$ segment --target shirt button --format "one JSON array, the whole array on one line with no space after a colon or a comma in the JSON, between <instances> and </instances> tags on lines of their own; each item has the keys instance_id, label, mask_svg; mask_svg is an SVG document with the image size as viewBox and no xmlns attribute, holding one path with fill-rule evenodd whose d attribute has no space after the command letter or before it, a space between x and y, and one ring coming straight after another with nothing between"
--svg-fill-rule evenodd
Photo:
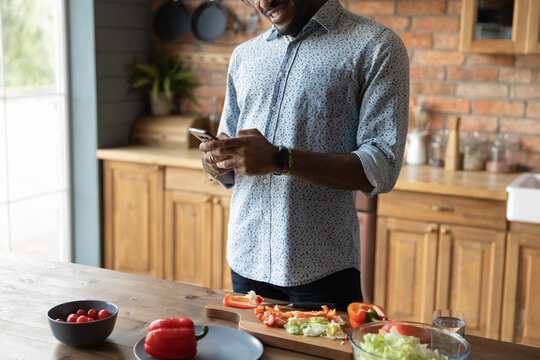
<instances>
[{"instance_id":1,"label":"shirt button","mask_svg":"<svg viewBox=\"0 0 540 360\"><path fill-rule=\"evenodd\" d=\"M280 72L279 75L279 77L284 77L285 75L285 73L284 72Z\"/></svg>"},{"instance_id":2,"label":"shirt button","mask_svg":"<svg viewBox=\"0 0 540 360\"><path fill-rule=\"evenodd\" d=\"M266 178L264 178L263 181L264 184L268 184L269 180Z\"/></svg>"},{"instance_id":3,"label":"shirt button","mask_svg":"<svg viewBox=\"0 0 540 360\"><path fill-rule=\"evenodd\" d=\"M275 112L277 111L277 107L275 106L276 105L272 106L272 111Z\"/></svg>"},{"instance_id":4,"label":"shirt button","mask_svg":"<svg viewBox=\"0 0 540 360\"><path fill-rule=\"evenodd\" d=\"M265 216L264 218L266 222L267 221L268 223L269 219L269 216Z\"/></svg>"}]
</instances>

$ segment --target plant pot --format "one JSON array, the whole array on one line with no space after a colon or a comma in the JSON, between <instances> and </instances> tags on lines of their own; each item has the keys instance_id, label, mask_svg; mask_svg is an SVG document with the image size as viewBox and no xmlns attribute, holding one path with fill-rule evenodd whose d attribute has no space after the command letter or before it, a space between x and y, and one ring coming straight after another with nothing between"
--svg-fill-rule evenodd
<instances>
[{"instance_id":1,"label":"plant pot","mask_svg":"<svg viewBox=\"0 0 540 360\"><path fill-rule=\"evenodd\" d=\"M164 92L160 92L157 99L154 98L151 93L149 93L150 105L152 114L157 116L162 115L167 115L171 114L172 110L171 106L172 102L167 100ZM174 93L172 93L172 97L174 100Z\"/></svg>"}]
</instances>

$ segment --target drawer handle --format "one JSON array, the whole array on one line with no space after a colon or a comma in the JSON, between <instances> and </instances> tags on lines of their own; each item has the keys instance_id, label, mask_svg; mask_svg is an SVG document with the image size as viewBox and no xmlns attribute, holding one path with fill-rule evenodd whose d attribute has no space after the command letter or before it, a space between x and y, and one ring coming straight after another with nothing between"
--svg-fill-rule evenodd
<instances>
[{"instance_id":1,"label":"drawer handle","mask_svg":"<svg viewBox=\"0 0 540 360\"><path fill-rule=\"evenodd\" d=\"M431 205L430 208L430 210L434 211L443 212L453 212L454 210L454 208L450 207L445 207L441 206Z\"/></svg>"},{"instance_id":2,"label":"drawer handle","mask_svg":"<svg viewBox=\"0 0 540 360\"><path fill-rule=\"evenodd\" d=\"M445 235L449 235L451 233L449 229L447 228L443 228L442 230L442 234Z\"/></svg>"},{"instance_id":3,"label":"drawer handle","mask_svg":"<svg viewBox=\"0 0 540 360\"><path fill-rule=\"evenodd\" d=\"M428 232L430 233L434 233L437 232L437 226L435 225L430 225L428 228Z\"/></svg>"}]
</instances>

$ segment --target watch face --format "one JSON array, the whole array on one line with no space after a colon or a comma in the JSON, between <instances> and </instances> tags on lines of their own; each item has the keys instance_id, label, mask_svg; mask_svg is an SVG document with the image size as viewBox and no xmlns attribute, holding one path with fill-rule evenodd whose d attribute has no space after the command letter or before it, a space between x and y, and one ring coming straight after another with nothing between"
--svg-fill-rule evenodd
<instances>
[{"instance_id":1,"label":"watch face","mask_svg":"<svg viewBox=\"0 0 540 360\"><path fill-rule=\"evenodd\" d=\"M283 146L279 146L276 168L273 173L275 175L282 175L286 164L288 159L288 152L287 148Z\"/></svg>"}]
</instances>

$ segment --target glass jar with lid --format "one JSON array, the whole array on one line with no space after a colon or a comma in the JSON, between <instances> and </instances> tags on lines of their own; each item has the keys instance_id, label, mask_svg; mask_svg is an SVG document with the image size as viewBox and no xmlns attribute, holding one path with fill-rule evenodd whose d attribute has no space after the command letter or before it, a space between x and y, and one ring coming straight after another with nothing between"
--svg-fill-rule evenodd
<instances>
[{"instance_id":1,"label":"glass jar with lid","mask_svg":"<svg viewBox=\"0 0 540 360\"><path fill-rule=\"evenodd\" d=\"M440 130L431 135L431 139L429 144L428 153L428 162L431 166L436 167L444 167L445 159L446 144L447 140L448 130Z\"/></svg>"},{"instance_id":2,"label":"glass jar with lid","mask_svg":"<svg viewBox=\"0 0 540 360\"><path fill-rule=\"evenodd\" d=\"M491 139L488 149L486 165L486 170L492 172L512 172L516 171L517 163L516 157L518 152L519 142L519 137L515 135L501 134Z\"/></svg>"},{"instance_id":3,"label":"glass jar with lid","mask_svg":"<svg viewBox=\"0 0 540 360\"><path fill-rule=\"evenodd\" d=\"M484 170L487 156L487 139L483 136L477 132L472 132L474 133L469 133L467 137L463 141L463 170L475 171Z\"/></svg>"}]
</instances>

